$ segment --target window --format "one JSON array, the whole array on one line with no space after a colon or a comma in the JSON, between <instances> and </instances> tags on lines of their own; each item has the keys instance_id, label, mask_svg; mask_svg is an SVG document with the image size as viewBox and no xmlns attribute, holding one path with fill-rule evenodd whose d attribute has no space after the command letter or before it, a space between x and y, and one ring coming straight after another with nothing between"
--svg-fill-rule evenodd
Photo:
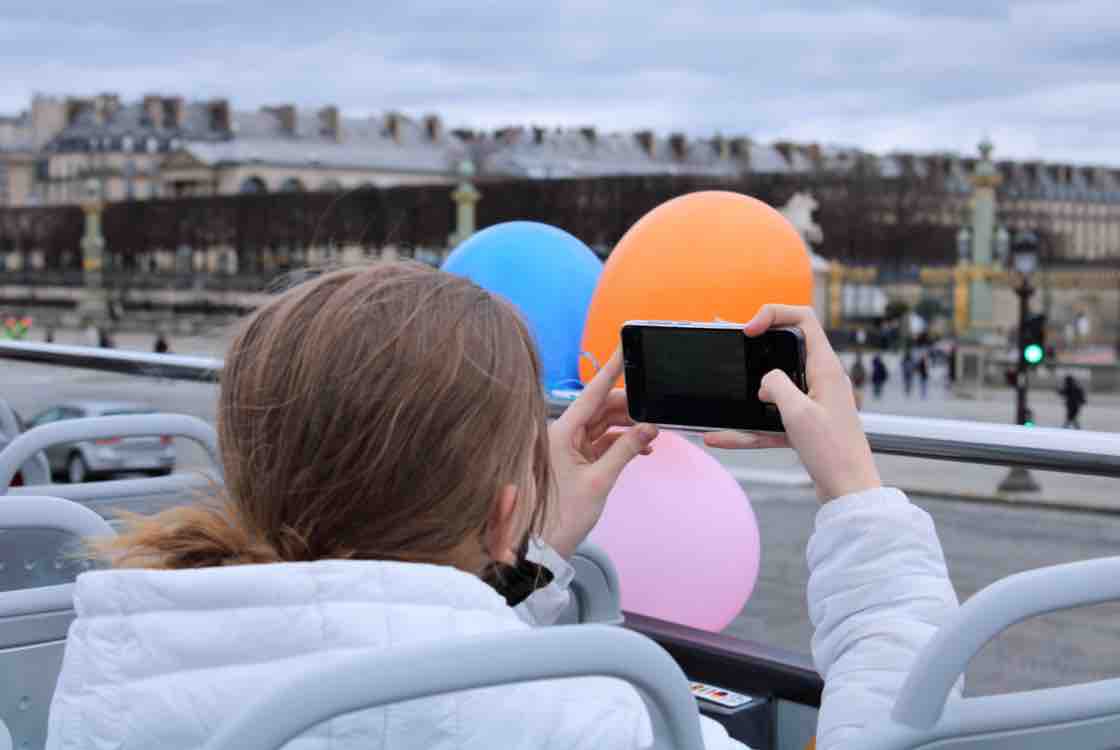
<instances>
[{"instance_id":1,"label":"window","mask_svg":"<svg viewBox=\"0 0 1120 750\"><path fill-rule=\"evenodd\" d=\"M28 429L57 421L61 418L61 408L55 407L39 414L32 418L28 424Z\"/></svg>"},{"instance_id":2,"label":"window","mask_svg":"<svg viewBox=\"0 0 1120 750\"><path fill-rule=\"evenodd\" d=\"M249 176L243 180L238 191L243 194L262 194L267 192L267 188L264 181L260 177L254 176Z\"/></svg>"}]
</instances>

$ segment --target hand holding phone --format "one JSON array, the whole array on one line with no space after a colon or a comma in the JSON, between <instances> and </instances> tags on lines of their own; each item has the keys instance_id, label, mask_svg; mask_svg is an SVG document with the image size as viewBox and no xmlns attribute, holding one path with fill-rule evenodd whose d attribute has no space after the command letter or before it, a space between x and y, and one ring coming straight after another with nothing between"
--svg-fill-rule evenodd
<instances>
[{"instance_id":1,"label":"hand holding phone","mask_svg":"<svg viewBox=\"0 0 1120 750\"><path fill-rule=\"evenodd\" d=\"M797 328L775 329L754 338L746 336L741 325L726 323L699 323L656 321L628 321L621 330L629 413L635 421L693 430L732 429L782 433L784 429L778 408L759 399L759 390L765 374L776 369L785 372L791 381L805 388L803 335Z\"/></svg>"},{"instance_id":2,"label":"hand holding phone","mask_svg":"<svg viewBox=\"0 0 1120 750\"><path fill-rule=\"evenodd\" d=\"M763 401L774 403L782 414L787 435L747 434L732 431L714 432L704 436L705 444L716 449L762 448L792 445L817 487L818 495L823 502L845 495L882 486L856 407L850 382L842 364L830 345L811 308L767 304L744 328L748 336L756 337L775 327L794 326L803 332L806 349L806 383L809 387L807 393L779 370L764 375L759 394Z\"/></svg>"}]
</instances>

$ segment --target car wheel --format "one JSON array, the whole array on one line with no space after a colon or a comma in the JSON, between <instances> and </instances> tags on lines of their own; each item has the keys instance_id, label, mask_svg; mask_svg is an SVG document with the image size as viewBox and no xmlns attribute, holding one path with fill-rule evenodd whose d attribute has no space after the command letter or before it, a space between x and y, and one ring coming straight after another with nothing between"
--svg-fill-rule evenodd
<instances>
[{"instance_id":1,"label":"car wheel","mask_svg":"<svg viewBox=\"0 0 1120 750\"><path fill-rule=\"evenodd\" d=\"M67 477L69 482L73 484L85 483L89 477L89 473L88 468L80 453L75 453L70 456L67 465Z\"/></svg>"}]
</instances>

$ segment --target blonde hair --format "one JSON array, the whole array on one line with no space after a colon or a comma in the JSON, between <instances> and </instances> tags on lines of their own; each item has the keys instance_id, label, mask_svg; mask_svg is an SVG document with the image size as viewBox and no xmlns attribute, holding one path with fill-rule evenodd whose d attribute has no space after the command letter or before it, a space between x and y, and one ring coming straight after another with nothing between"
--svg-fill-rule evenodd
<instances>
[{"instance_id":1,"label":"blonde hair","mask_svg":"<svg viewBox=\"0 0 1120 750\"><path fill-rule=\"evenodd\" d=\"M502 485L536 486L535 498L519 493L533 533L543 529L550 483L545 402L539 385L541 369L528 329L512 305L464 279L408 261L330 272L276 296L245 321L229 347L221 377L217 427L227 486L213 501L174 508L148 518L132 517L127 532L98 548L117 567L186 568L331 558L356 558L442 563L467 539L484 537L494 498Z\"/></svg>"}]
</instances>

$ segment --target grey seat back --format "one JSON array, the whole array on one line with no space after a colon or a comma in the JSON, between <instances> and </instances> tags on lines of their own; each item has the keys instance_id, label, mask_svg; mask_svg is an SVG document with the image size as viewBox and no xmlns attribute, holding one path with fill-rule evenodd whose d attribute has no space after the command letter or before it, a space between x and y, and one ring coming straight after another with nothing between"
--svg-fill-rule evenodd
<instances>
[{"instance_id":1,"label":"grey seat back","mask_svg":"<svg viewBox=\"0 0 1120 750\"><path fill-rule=\"evenodd\" d=\"M6 725L15 747L35 749L44 746L49 707L61 665L67 631L74 618L71 582L0 592L0 721ZM0 497L0 530L7 534L31 530L46 530L83 538L112 535L113 531L101 517L80 505L59 498L38 496L32 497Z\"/></svg>"},{"instance_id":2,"label":"grey seat back","mask_svg":"<svg viewBox=\"0 0 1120 750\"><path fill-rule=\"evenodd\" d=\"M624 619L620 606L620 587L617 571L606 552L594 544L584 542L578 547L570 562L576 572L570 586L572 594L570 604L557 621L561 624L592 623L621 625Z\"/></svg>"},{"instance_id":3,"label":"grey seat back","mask_svg":"<svg viewBox=\"0 0 1120 750\"><path fill-rule=\"evenodd\" d=\"M922 748L945 750L1033 750L1037 748L1067 748L1071 750L1113 750L1120 746L1120 679L1108 679L1077 685L992 696L949 699L953 687L979 649L1003 630L1030 617L1064 609L1120 600L1120 556L1044 568L1007 577L972 596L923 649L903 686L890 715L860 746L872 750L915 750Z\"/></svg>"},{"instance_id":4,"label":"grey seat back","mask_svg":"<svg viewBox=\"0 0 1120 750\"><path fill-rule=\"evenodd\" d=\"M42 487L7 488L10 478L27 456L36 455L51 445L115 437L132 437L156 435L168 435L192 439L203 447L211 462L210 470L193 474L178 473L165 477L94 482L74 485L49 485L51 494L92 505L109 504L114 508L142 510L148 512L191 501L198 494L214 487L222 478L216 433L213 427L201 419L181 414L145 414L86 418L51 423L34 428L21 435L0 452L0 494L31 495L43 492Z\"/></svg>"},{"instance_id":5,"label":"grey seat back","mask_svg":"<svg viewBox=\"0 0 1120 750\"><path fill-rule=\"evenodd\" d=\"M48 484L51 480L49 466L46 457L41 451L33 455L24 462L20 469L25 484L34 485ZM0 398L0 449L21 434L21 427L14 411L6 401Z\"/></svg>"},{"instance_id":6,"label":"grey seat back","mask_svg":"<svg viewBox=\"0 0 1120 750\"><path fill-rule=\"evenodd\" d=\"M684 674L670 656L652 640L630 630L602 625L573 625L471 637L437 643L325 657L321 666L296 673L275 685L261 687L265 691L211 738L204 750L274 750L310 728L336 716L378 706L454 692L536 680L604 675L628 681L638 690L649 712L655 739L653 748L703 749L698 711Z\"/></svg>"}]
</instances>

